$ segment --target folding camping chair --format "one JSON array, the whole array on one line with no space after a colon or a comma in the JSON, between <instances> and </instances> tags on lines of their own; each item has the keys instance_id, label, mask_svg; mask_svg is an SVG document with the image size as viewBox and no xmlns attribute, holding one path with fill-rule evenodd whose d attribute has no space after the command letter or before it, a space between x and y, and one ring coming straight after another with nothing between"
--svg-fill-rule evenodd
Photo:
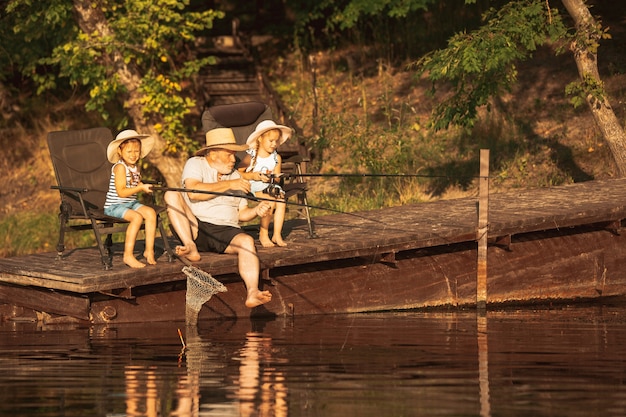
<instances>
[{"instance_id":1,"label":"folding camping chair","mask_svg":"<svg viewBox=\"0 0 626 417\"><path fill-rule=\"evenodd\" d=\"M61 199L59 218L60 226L57 247L57 259L62 259L65 248L64 239L66 231L93 230L100 253L104 269L112 269L112 234L125 231L128 224L126 220L105 215L103 208L109 184L112 164L107 160L106 151L108 145L113 138L110 130L106 128L94 128L81 130L49 132L47 139L56 178L58 185L50 187L59 190ZM150 204L157 213L157 223L169 261L174 259L160 216L166 208Z\"/></svg>"},{"instance_id":2,"label":"folding camping chair","mask_svg":"<svg viewBox=\"0 0 626 417\"><path fill-rule=\"evenodd\" d=\"M224 127L231 128L238 143L245 144L247 139L259 123L265 120L273 119L272 113L269 106L260 102L251 101L237 103L218 105L207 108L202 115L202 127L203 133L216 128ZM289 179L290 183L285 184L285 195L286 199L294 195L298 195L298 200L302 205L303 210L299 211L306 217L310 238L316 237L314 232L309 210L306 192L306 184L301 175L303 171L303 165L309 160L299 154L283 159L282 167L283 172L296 174ZM244 155L243 151L236 156L241 160Z\"/></svg>"}]
</instances>

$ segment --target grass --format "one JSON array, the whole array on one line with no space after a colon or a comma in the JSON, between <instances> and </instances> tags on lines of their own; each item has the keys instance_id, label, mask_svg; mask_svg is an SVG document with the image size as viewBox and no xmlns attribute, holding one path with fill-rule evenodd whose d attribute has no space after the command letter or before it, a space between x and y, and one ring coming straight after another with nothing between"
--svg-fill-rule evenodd
<instances>
[{"instance_id":1,"label":"grass","mask_svg":"<svg viewBox=\"0 0 626 417\"><path fill-rule=\"evenodd\" d=\"M58 228L58 221L56 213L48 213L24 212L10 215L4 218L0 223L0 242L2 242L2 247L0 250L0 257L8 257L43 251L55 251L59 235ZM76 247L88 246L92 246L96 243L92 232L79 232L66 234L65 244L68 249Z\"/></svg>"},{"instance_id":2,"label":"grass","mask_svg":"<svg viewBox=\"0 0 626 417\"><path fill-rule=\"evenodd\" d=\"M0 257L18 256L32 253L56 251L56 246L59 236L59 224L56 212L39 213L35 212L26 212L7 216L0 221L0 241L3 245L0 249ZM66 232L64 236L65 251L76 248L97 246L93 231L88 229L84 231L74 231ZM121 232L113 235L113 242L124 242L124 233ZM138 240L144 239L144 233L142 229L138 236ZM72 220L72 223L77 224L78 220Z\"/></svg>"}]
</instances>

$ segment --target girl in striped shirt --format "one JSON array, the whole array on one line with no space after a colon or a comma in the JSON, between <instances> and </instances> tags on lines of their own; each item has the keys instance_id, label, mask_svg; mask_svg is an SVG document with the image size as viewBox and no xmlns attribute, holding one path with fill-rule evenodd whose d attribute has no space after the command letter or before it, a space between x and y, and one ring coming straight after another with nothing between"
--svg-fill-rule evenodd
<instances>
[{"instance_id":1,"label":"girl in striped shirt","mask_svg":"<svg viewBox=\"0 0 626 417\"><path fill-rule=\"evenodd\" d=\"M154 246L157 220L156 213L154 209L139 202L136 195L140 192L152 193L151 185L142 183L139 169L138 161L149 153L154 145L154 139L149 135L141 135L133 130L123 130L107 147L107 158L113 164L109 186L104 207L105 214L112 217L122 218L128 221L129 225L126 230L123 259L124 263L132 268L141 268L147 265L136 258L133 252L138 233L145 220L145 248L143 254L148 264L156 264Z\"/></svg>"}]
</instances>

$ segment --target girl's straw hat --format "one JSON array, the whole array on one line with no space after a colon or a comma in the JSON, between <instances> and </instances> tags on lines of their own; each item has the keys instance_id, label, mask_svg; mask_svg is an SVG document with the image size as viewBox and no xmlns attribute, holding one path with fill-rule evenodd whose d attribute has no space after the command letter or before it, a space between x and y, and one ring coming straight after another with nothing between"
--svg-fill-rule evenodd
<instances>
[{"instance_id":1,"label":"girl's straw hat","mask_svg":"<svg viewBox=\"0 0 626 417\"><path fill-rule=\"evenodd\" d=\"M151 135L139 134L134 130L124 130L118 134L114 140L110 142L107 148L107 158L111 163L115 163L119 160L118 150L119 146L125 141L131 139L137 139L141 141L141 153L140 158L144 158L152 149L154 145L154 139Z\"/></svg>"},{"instance_id":2,"label":"girl's straw hat","mask_svg":"<svg viewBox=\"0 0 626 417\"><path fill-rule=\"evenodd\" d=\"M224 149L234 151L244 151L248 149L249 145L241 145L237 144L233 131L229 128L218 128L207 131L206 135L206 146L196 151L195 156L201 156L205 155L207 150L212 149Z\"/></svg>"},{"instance_id":3,"label":"girl's straw hat","mask_svg":"<svg viewBox=\"0 0 626 417\"><path fill-rule=\"evenodd\" d=\"M257 125L254 132L251 133L247 140L247 143L249 146L253 146L258 138L264 133L270 130L276 129L281 132L281 137L279 138L278 145L282 145L285 141L291 137L293 130L286 126L281 125L277 125L274 121L270 120L264 120Z\"/></svg>"}]
</instances>

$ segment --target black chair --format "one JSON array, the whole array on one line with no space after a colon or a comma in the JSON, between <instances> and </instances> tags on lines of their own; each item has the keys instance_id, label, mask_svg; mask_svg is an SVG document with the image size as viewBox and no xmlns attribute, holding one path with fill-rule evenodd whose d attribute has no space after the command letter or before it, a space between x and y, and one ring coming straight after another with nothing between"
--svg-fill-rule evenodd
<instances>
[{"instance_id":1,"label":"black chair","mask_svg":"<svg viewBox=\"0 0 626 417\"><path fill-rule=\"evenodd\" d=\"M57 182L57 186L50 187L59 190L61 199L59 215L59 239L57 245L57 259L62 259L65 250L64 239L66 231L93 230L100 253L104 269L112 269L112 233L125 232L128 223L126 220L105 215L103 208L109 184L112 164L107 160L106 149L113 138L110 130L105 127L80 130L50 132L47 137L48 145ZM174 255L170 247L160 216L166 208L150 204L157 213L157 223L169 261L173 260Z\"/></svg>"},{"instance_id":2,"label":"black chair","mask_svg":"<svg viewBox=\"0 0 626 417\"><path fill-rule=\"evenodd\" d=\"M229 104L217 105L207 108L201 116L203 133L216 128L231 128L238 143L245 144L247 139L259 123L265 120L273 120L272 112L269 106L260 102L251 101ZM292 138L279 148L279 153L283 156L282 171L286 174L292 174L284 186L286 199L292 196L296 195L301 208L299 212L307 221L310 239L316 237L310 215L306 193L306 183L301 175L304 171L305 164L309 162L308 158L296 154L285 158L286 154L285 149L290 142L295 143L295 138ZM236 155L240 160L244 156L243 152Z\"/></svg>"}]
</instances>

